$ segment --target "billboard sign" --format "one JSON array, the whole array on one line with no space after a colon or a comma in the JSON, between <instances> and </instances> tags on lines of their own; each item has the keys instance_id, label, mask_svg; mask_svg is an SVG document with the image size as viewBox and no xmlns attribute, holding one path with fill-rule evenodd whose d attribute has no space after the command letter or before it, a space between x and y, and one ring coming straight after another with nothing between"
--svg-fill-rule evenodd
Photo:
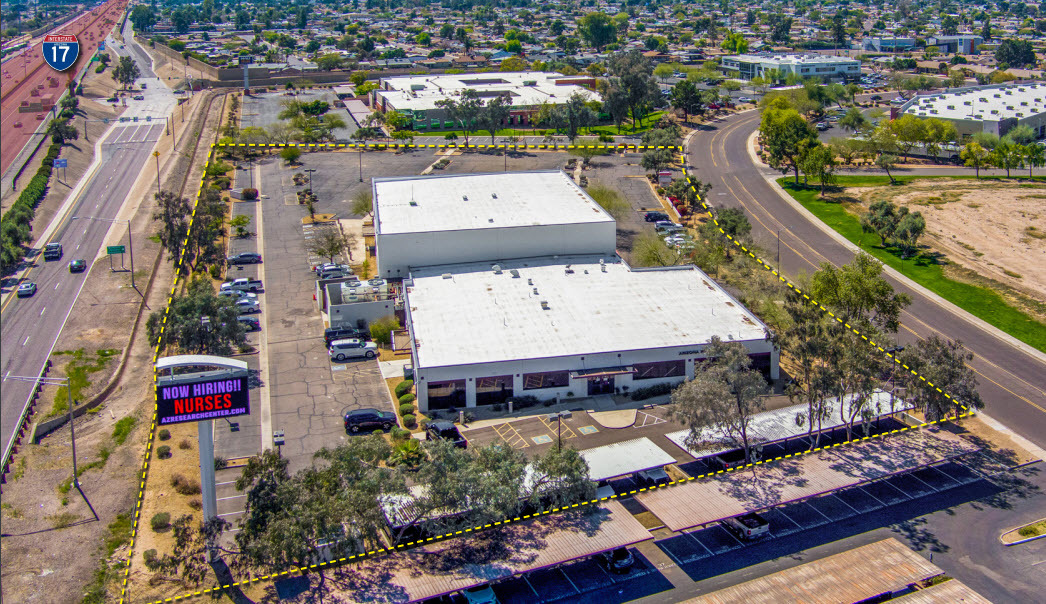
<instances>
[{"instance_id":1,"label":"billboard sign","mask_svg":"<svg viewBox=\"0 0 1046 604\"><path fill-rule=\"evenodd\" d=\"M64 71L72 67L79 55L80 45L75 35L46 35L42 44L43 57L47 64L57 71Z\"/></svg>"},{"instance_id":2,"label":"billboard sign","mask_svg":"<svg viewBox=\"0 0 1046 604\"><path fill-rule=\"evenodd\" d=\"M231 417L250 414L247 375L221 378L212 376L196 381L171 384L158 383L156 389L157 411L157 424L164 425Z\"/></svg>"}]
</instances>

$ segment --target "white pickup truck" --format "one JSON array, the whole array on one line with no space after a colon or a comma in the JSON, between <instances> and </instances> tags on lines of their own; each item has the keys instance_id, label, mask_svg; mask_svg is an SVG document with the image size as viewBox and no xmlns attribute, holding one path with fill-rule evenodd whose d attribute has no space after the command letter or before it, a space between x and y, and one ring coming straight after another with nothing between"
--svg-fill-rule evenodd
<instances>
[{"instance_id":1,"label":"white pickup truck","mask_svg":"<svg viewBox=\"0 0 1046 604\"><path fill-rule=\"evenodd\" d=\"M256 292L263 289L263 285L261 280L254 280L247 278L239 278L229 282L221 283L221 290L227 290L249 292Z\"/></svg>"}]
</instances>

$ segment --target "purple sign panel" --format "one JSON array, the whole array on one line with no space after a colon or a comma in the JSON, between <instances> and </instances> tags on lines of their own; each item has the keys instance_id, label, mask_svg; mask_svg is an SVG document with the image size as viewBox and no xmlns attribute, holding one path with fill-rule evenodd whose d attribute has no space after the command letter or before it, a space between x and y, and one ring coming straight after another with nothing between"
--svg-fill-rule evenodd
<instances>
[{"instance_id":1,"label":"purple sign panel","mask_svg":"<svg viewBox=\"0 0 1046 604\"><path fill-rule=\"evenodd\" d=\"M249 414L249 401L247 376L230 378L216 379L186 384L157 386L157 420L159 425L164 425L245 415Z\"/></svg>"}]
</instances>

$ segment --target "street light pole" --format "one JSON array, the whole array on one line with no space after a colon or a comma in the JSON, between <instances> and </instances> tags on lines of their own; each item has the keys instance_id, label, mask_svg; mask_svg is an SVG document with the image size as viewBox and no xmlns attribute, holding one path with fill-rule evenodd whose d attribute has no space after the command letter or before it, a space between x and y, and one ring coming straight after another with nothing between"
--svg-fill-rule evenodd
<instances>
[{"instance_id":1,"label":"street light pole","mask_svg":"<svg viewBox=\"0 0 1046 604\"><path fill-rule=\"evenodd\" d=\"M156 161L157 176L157 180L158 194L161 190L160 173L160 167L158 159L161 154L157 151L153 151L153 155Z\"/></svg>"},{"instance_id":2,"label":"street light pole","mask_svg":"<svg viewBox=\"0 0 1046 604\"><path fill-rule=\"evenodd\" d=\"M362 172L362 158L363 148L365 147L365 143L362 143L362 145L359 149L359 154L358 152L359 160L359 182L364 182Z\"/></svg>"},{"instance_id":3,"label":"street light pole","mask_svg":"<svg viewBox=\"0 0 1046 604\"><path fill-rule=\"evenodd\" d=\"M313 194L312 173L318 170L314 169L304 169L304 172L307 172L309 175L309 194Z\"/></svg>"}]
</instances>

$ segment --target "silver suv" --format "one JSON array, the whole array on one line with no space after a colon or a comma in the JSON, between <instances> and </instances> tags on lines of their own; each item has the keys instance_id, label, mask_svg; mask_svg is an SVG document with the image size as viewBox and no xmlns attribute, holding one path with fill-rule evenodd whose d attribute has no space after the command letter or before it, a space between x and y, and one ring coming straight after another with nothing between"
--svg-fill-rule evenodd
<instances>
[{"instance_id":1,"label":"silver suv","mask_svg":"<svg viewBox=\"0 0 1046 604\"><path fill-rule=\"evenodd\" d=\"M353 338L333 341L330 346L329 353L332 360L339 361L343 361L349 358L355 358L362 357L370 359L377 356L377 345L372 342L367 342L360 339Z\"/></svg>"}]
</instances>

